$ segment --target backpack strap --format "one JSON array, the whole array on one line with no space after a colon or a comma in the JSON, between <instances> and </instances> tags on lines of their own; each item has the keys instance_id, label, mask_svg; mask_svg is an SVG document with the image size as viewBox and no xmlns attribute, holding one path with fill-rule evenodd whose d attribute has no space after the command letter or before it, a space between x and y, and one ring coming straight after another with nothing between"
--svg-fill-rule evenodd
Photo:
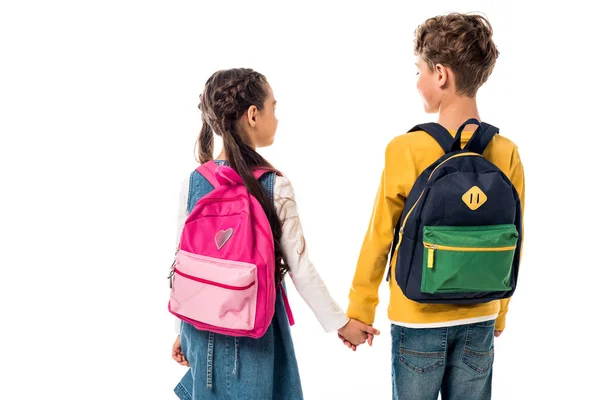
<instances>
[{"instance_id":1,"label":"backpack strap","mask_svg":"<svg viewBox=\"0 0 600 400\"><path fill-rule=\"evenodd\" d=\"M426 132L434 138L446 153L448 153L461 150L461 135L467 125L473 124L479 126L465 147L469 151L482 154L493 138L499 132L499 128L493 126L484 122L480 122L476 119L469 119L462 124L457 131L457 134L453 137L442 125L435 123L430 123L420 124L412 128L409 132L419 131L421 130Z\"/></svg>"},{"instance_id":2,"label":"backpack strap","mask_svg":"<svg viewBox=\"0 0 600 400\"><path fill-rule=\"evenodd\" d=\"M264 175L268 173L273 172L277 174L278 175L282 176L282 175L278 170L267 168L258 168L260 169L256 169L253 171L253 175L257 180L259 179Z\"/></svg>"},{"instance_id":3,"label":"backpack strap","mask_svg":"<svg viewBox=\"0 0 600 400\"><path fill-rule=\"evenodd\" d=\"M425 131L434 138L443 149L445 153L450 153L454 140L452 136L442 125L435 123L423 123L425 124L420 124L412 128L409 132L421 131Z\"/></svg>"},{"instance_id":4,"label":"backpack strap","mask_svg":"<svg viewBox=\"0 0 600 400\"><path fill-rule=\"evenodd\" d=\"M489 124L482 122L480 127L484 128L479 132L475 132L469 142L467 143L466 148L470 151L475 152L479 154L483 154L483 153L495 135L499 132L499 128Z\"/></svg>"},{"instance_id":5,"label":"backpack strap","mask_svg":"<svg viewBox=\"0 0 600 400\"><path fill-rule=\"evenodd\" d=\"M217 188L221 186L216 177L217 171L219 166L213 159L203 164L196 168L196 172L197 171L208 180L211 185L215 188ZM253 176L258 180L264 175L270 172L274 172L279 175L283 175L280 172L274 169L266 168L260 168L253 171Z\"/></svg>"},{"instance_id":6,"label":"backpack strap","mask_svg":"<svg viewBox=\"0 0 600 400\"><path fill-rule=\"evenodd\" d=\"M461 137L462 133L467 125L477 125L478 127L474 133L473 137L479 136L481 131L483 131L480 121L474 118L471 118L466 121L459 127L455 136L453 140L454 140L451 150L452 152L461 150ZM469 147L465 147L466 150ZM473 138L471 138L471 142Z\"/></svg>"},{"instance_id":7,"label":"backpack strap","mask_svg":"<svg viewBox=\"0 0 600 400\"><path fill-rule=\"evenodd\" d=\"M221 186L216 178L216 172L218 165L212 160L199 166L196 170L215 188L217 188Z\"/></svg>"}]
</instances>

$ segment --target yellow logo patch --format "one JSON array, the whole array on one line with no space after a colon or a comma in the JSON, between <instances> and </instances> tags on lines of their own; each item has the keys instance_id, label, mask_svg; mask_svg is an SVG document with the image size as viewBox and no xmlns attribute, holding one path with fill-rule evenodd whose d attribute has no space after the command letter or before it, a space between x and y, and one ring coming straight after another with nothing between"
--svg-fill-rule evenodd
<instances>
[{"instance_id":1,"label":"yellow logo patch","mask_svg":"<svg viewBox=\"0 0 600 400\"><path fill-rule=\"evenodd\" d=\"M477 186L474 186L464 194L462 198L463 202L473 211L479 208L487 201L487 197L483 191Z\"/></svg>"}]
</instances>

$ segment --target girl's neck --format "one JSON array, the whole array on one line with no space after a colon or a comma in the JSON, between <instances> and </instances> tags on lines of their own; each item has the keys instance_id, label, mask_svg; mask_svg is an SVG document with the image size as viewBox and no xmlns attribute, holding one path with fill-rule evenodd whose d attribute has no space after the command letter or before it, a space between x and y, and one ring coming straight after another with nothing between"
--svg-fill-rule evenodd
<instances>
[{"instance_id":1,"label":"girl's neck","mask_svg":"<svg viewBox=\"0 0 600 400\"><path fill-rule=\"evenodd\" d=\"M220 160L227 161L227 157L225 152L224 150L217 156L216 160Z\"/></svg>"}]
</instances>

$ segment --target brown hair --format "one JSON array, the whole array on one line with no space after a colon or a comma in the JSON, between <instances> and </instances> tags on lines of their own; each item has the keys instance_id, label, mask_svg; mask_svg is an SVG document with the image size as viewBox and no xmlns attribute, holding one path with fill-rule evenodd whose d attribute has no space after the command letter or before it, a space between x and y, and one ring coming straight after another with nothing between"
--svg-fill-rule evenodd
<instances>
[{"instance_id":1,"label":"brown hair","mask_svg":"<svg viewBox=\"0 0 600 400\"><path fill-rule=\"evenodd\" d=\"M239 68L217 71L208 79L198 107L201 111L203 125L197 142L198 154L198 162L203 163L213 160L213 132L222 137L224 149L230 166L241 176L247 189L260 203L268 218L274 238L276 267L275 276L278 283L282 281L285 274L289 269L283 258L281 246L282 227L273 203L268 197L260 184L253 176L252 172L256 167L272 168L271 164L260 155L250 146L243 139L238 128L238 122L250 106L254 105L261 111L264 106L264 102L267 95L266 88L267 80L263 75L250 69Z\"/></svg>"},{"instance_id":2,"label":"brown hair","mask_svg":"<svg viewBox=\"0 0 600 400\"><path fill-rule=\"evenodd\" d=\"M484 16L455 13L434 17L427 20L416 29L415 33L414 50L416 55L420 55L433 71L435 64L441 64L451 69L455 75L457 93L472 97L476 95L478 89L485 83L492 72L499 53L492 39L493 31L490 23Z\"/></svg>"}]
</instances>

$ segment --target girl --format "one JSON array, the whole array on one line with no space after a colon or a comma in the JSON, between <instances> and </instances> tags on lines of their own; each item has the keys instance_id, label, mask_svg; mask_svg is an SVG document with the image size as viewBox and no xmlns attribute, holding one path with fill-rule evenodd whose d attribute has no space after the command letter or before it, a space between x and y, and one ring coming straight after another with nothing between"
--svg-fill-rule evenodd
<instances>
[{"instance_id":1,"label":"girl","mask_svg":"<svg viewBox=\"0 0 600 400\"><path fill-rule=\"evenodd\" d=\"M226 163L241 176L247 189L261 204L270 222L275 244L276 270L276 281L281 283L288 272L300 294L312 310L326 332L338 331L339 336L354 345L360 345L380 332L356 320L350 320L331 297L325 285L308 257L294 198L294 192L290 181L273 173L266 174L257 181L252 174L253 168L272 166L256 152L256 148L270 146L273 142L278 122L275 116L275 100L270 86L263 75L250 69L230 69L216 72L207 80L200 104L203 126L198 140L199 160L203 164L213 159L213 132L223 138L223 150L216 162L221 165ZM266 333L259 340L245 337L236 338L198 330L184 322L178 321L178 336L173 346L173 357L177 362L190 368L175 390L180 399L238 398L243 399L277 399L294 400L303 398L299 374L282 293L278 291L274 317ZM189 189L183 199L180 215L180 227L184 224L186 216L199 198L212 190L212 186L199 174L194 172L184 187Z\"/></svg>"}]
</instances>

